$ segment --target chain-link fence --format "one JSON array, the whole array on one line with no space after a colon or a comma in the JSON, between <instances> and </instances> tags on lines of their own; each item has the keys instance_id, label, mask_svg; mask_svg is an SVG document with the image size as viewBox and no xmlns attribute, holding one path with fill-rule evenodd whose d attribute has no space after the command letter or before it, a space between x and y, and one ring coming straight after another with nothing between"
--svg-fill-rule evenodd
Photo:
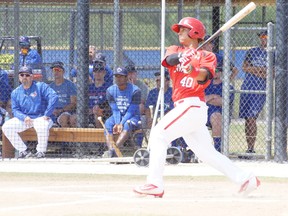
<instances>
[{"instance_id":1,"label":"chain-link fence","mask_svg":"<svg viewBox=\"0 0 288 216\"><path fill-rule=\"evenodd\" d=\"M113 83L113 74L119 66L129 70L128 81L138 85L141 91L139 117L129 123L129 133L113 137L125 156L132 156L136 149L142 147L146 149L153 115L157 104L160 82L161 48L161 3L150 1L96 1L80 0L53 3L38 1L28 1L0 2L1 31L0 50L1 78L1 106L8 111L11 119L10 91L19 85L19 66L27 64L25 55L18 52L23 48L19 40L19 36L27 36L28 48L35 51L31 59L38 55L41 65L31 63L34 79L43 81L48 84L61 82L61 70L52 63L58 61L63 62L64 78L69 80L69 85L62 88L54 87L63 103L57 105L53 115L54 127L103 128L98 116L102 117L110 134L112 126L106 122L112 116L112 110L106 99L106 91ZM276 4L265 0L257 2L257 8L224 35L214 40L208 48L217 54L218 65L215 85L220 84L224 89L217 92L224 100L222 110L210 115L213 119L208 122L215 142L222 143L220 148L223 153L233 158L246 159L264 159L269 160L278 154L278 161L287 160L286 135L286 88L284 75L287 70L287 40L285 14L287 3L280 1ZM170 1L166 3L165 18L165 47L178 43L177 34L170 30L171 25L178 22L182 17L191 16L199 19L204 23L208 35L213 34L231 17L246 5L234 5L232 1L208 0L206 1ZM49 142L46 157L101 157L108 148L106 142L79 143L70 142ZM168 74L164 82L165 86L164 112L167 112L174 107L171 98L172 91ZM183 150L185 143L181 139L172 144ZM112 137L105 136L109 147ZM27 142L31 148L35 148L35 142ZM76 88L77 98L71 89ZM5 110L1 118L5 119ZM276 16L276 8L280 15ZM217 120L215 125L213 118Z\"/></svg>"}]
</instances>

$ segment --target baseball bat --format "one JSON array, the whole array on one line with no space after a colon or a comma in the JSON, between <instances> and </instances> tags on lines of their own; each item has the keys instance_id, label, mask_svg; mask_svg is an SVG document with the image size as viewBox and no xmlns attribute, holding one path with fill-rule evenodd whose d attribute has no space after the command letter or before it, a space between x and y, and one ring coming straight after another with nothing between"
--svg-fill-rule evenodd
<instances>
[{"instance_id":1,"label":"baseball bat","mask_svg":"<svg viewBox=\"0 0 288 216\"><path fill-rule=\"evenodd\" d=\"M251 2L247 5L236 14L229 20L218 30L210 37L199 46L198 46L196 50L198 50L204 46L206 44L212 41L217 37L221 35L222 33L226 31L249 14L256 8L256 4L253 2Z\"/></svg>"},{"instance_id":2,"label":"baseball bat","mask_svg":"<svg viewBox=\"0 0 288 216\"><path fill-rule=\"evenodd\" d=\"M123 157L123 156L120 150L116 144L115 143L113 139L112 140L108 140L110 141L112 145L115 150L117 156L119 157ZM107 129L103 121L102 122L102 117L100 116L96 119L98 119L105 131L107 135L109 134Z\"/></svg>"}]
</instances>

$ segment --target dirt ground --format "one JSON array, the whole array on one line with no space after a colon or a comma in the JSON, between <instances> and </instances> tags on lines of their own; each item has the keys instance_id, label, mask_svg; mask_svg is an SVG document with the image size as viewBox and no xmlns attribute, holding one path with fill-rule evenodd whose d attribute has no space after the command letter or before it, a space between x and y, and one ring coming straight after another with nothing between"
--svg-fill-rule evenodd
<instances>
[{"instance_id":1,"label":"dirt ground","mask_svg":"<svg viewBox=\"0 0 288 216\"><path fill-rule=\"evenodd\" d=\"M133 186L143 183L146 177L142 176L105 175L91 174L69 174L17 173L0 173L0 215L19 216L47 216L88 216L97 215L138 216L154 215L173 216L182 215L217 216L241 216L246 215L259 216L288 216L288 180L285 178L272 178L264 177L260 178L262 184L260 188L248 197L240 197L236 195L239 188L224 177L213 176L199 177L191 177L185 176L177 177L169 176L165 177L165 194L163 198L145 197L140 198L135 196L132 191Z\"/></svg>"}]
</instances>

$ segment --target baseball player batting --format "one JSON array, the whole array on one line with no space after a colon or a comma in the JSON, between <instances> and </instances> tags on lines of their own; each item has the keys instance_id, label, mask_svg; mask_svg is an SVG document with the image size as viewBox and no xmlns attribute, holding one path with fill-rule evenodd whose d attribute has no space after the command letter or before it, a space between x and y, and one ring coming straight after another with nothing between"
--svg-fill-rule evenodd
<instances>
[{"instance_id":1,"label":"baseball player batting","mask_svg":"<svg viewBox=\"0 0 288 216\"><path fill-rule=\"evenodd\" d=\"M202 161L213 167L225 175L240 186L239 193L246 195L256 189L261 183L254 174L240 169L225 156L214 149L211 136L206 126L207 116L207 108L204 97L204 91L209 84L215 73L216 63L216 56L211 52L196 49L203 40L206 32L205 27L201 21L191 17L185 17L177 24L172 25L172 30L178 34L179 39L181 46L172 46L168 47L164 58L162 62L162 66L166 67L169 71L173 87L173 94L174 108L161 119L151 132L149 141L150 151L149 173L147 177L147 183L141 186L135 187L133 191L137 194L144 195L150 195L161 198L164 194L163 179L163 174L168 145L172 141L182 136L189 147L198 157Z\"/></svg>"}]
</instances>

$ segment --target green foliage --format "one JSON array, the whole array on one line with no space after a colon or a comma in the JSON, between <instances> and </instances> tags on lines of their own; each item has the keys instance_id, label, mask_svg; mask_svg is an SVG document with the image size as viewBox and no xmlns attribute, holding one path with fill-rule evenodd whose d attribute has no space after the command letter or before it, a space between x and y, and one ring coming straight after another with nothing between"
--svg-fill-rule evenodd
<instances>
[{"instance_id":1,"label":"green foliage","mask_svg":"<svg viewBox=\"0 0 288 216\"><path fill-rule=\"evenodd\" d=\"M13 64L14 60L14 55L10 54L0 54L0 68L5 69L10 69L11 64Z\"/></svg>"}]
</instances>

